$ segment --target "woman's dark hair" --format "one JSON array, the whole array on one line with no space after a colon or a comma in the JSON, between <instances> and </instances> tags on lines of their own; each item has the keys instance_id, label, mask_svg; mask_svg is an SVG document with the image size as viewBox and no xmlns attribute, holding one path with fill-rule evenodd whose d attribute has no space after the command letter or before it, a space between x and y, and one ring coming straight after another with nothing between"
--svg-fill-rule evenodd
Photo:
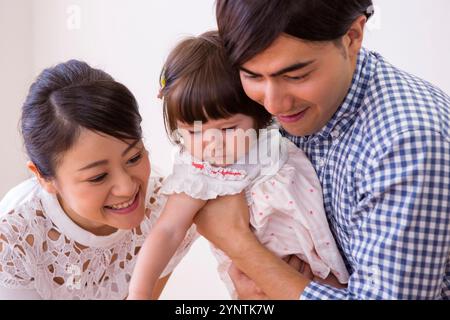
<instances>
[{"instance_id":1,"label":"woman's dark hair","mask_svg":"<svg viewBox=\"0 0 450 320\"><path fill-rule=\"evenodd\" d=\"M177 138L172 136L177 127L177 121L192 124L196 121L206 122L212 119L225 119L237 114L244 114L252 117L256 123L256 129L261 129L267 126L272 120L272 116L260 105L247 97L242 87L237 69L232 68L227 58L217 31L210 31L199 36L186 39L177 45L168 57L161 75L161 82L162 86L161 95L164 99L164 118L166 130L173 142L179 143Z\"/></svg>"},{"instance_id":2,"label":"woman's dark hair","mask_svg":"<svg viewBox=\"0 0 450 320\"><path fill-rule=\"evenodd\" d=\"M45 179L55 178L55 169L63 153L72 147L83 128L120 139L140 140L142 136L140 124L141 120L137 103L131 92L123 85L117 82L109 75L103 71L92 68L85 63L74 59L43 71L31 86L27 97L22 109L21 124L21 129L27 154Z\"/></svg>"},{"instance_id":3,"label":"woman's dark hair","mask_svg":"<svg viewBox=\"0 0 450 320\"><path fill-rule=\"evenodd\" d=\"M373 7L372 0L217 0L216 14L219 31L232 64L236 66L241 65L270 46L281 33L285 33L303 40L312 41L337 41L347 32L353 22L361 15L366 15L368 19L373 13Z\"/></svg>"}]
</instances>

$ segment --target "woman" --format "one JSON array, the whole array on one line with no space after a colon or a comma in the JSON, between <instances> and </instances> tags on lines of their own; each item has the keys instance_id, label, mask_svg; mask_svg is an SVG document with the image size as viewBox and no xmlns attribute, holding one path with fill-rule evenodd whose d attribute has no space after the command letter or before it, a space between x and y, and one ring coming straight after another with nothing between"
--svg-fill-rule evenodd
<instances>
[{"instance_id":1,"label":"woman","mask_svg":"<svg viewBox=\"0 0 450 320\"><path fill-rule=\"evenodd\" d=\"M165 198L159 194L161 179L150 178L150 165L147 152L142 141L141 119L135 99L129 90L103 71L91 68L85 63L73 60L43 71L31 88L22 110L21 129L29 160L28 167L35 177L10 191L0 205L0 299L123 299L127 297L128 285L138 252L165 203ZM159 296L173 268L187 251L196 237L195 231L191 229L173 259L164 272L153 293L155 298Z\"/></svg>"}]
</instances>

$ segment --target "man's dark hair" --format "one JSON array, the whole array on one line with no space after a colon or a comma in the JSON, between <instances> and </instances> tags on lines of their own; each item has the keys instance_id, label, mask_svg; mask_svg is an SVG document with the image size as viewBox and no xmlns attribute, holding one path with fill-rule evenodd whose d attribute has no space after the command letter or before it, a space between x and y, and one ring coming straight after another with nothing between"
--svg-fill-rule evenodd
<instances>
[{"instance_id":1,"label":"man's dark hair","mask_svg":"<svg viewBox=\"0 0 450 320\"><path fill-rule=\"evenodd\" d=\"M216 14L219 32L231 61L234 66L239 66L270 46L281 33L285 33L300 39L310 41L337 41L347 32L354 21L362 15L366 15L368 19L373 13L373 7L372 0L217 0Z\"/></svg>"}]
</instances>

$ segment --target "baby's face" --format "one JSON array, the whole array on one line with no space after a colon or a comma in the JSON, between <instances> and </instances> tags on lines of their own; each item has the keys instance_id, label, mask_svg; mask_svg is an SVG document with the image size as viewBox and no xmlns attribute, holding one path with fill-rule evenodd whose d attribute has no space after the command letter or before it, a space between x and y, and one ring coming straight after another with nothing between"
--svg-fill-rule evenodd
<instances>
[{"instance_id":1,"label":"baby's face","mask_svg":"<svg viewBox=\"0 0 450 320\"><path fill-rule=\"evenodd\" d=\"M194 157L199 160L208 162L213 165L218 166L227 166L232 164L246 154L257 138L257 133L255 129L255 121L249 116L241 114L237 114L227 119L211 120L205 123L197 122L194 125L178 122L178 130L182 138L185 149Z\"/></svg>"}]
</instances>

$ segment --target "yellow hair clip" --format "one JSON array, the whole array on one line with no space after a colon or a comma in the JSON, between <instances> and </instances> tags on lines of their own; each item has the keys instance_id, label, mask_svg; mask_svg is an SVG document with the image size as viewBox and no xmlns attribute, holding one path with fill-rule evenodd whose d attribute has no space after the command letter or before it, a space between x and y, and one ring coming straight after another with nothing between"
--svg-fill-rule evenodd
<instances>
[{"instance_id":1,"label":"yellow hair clip","mask_svg":"<svg viewBox=\"0 0 450 320\"><path fill-rule=\"evenodd\" d=\"M158 95L158 98L161 99L163 98L163 89L165 88L166 84L165 69L163 69L163 70L160 77L160 87Z\"/></svg>"}]
</instances>

